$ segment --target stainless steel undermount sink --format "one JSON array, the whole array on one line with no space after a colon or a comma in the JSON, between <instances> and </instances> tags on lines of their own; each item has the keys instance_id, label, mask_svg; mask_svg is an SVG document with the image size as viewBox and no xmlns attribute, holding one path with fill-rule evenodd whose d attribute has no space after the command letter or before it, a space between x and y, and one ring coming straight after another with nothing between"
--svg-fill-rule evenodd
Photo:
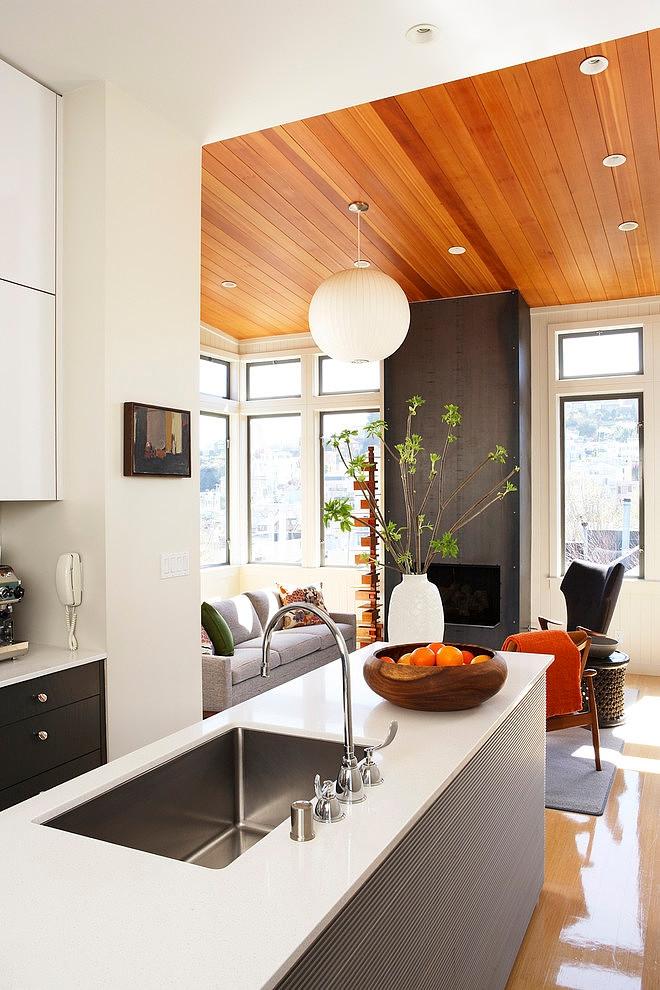
<instances>
[{"instance_id":1,"label":"stainless steel undermount sink","mask_svg":"<svg viewBox=\"0 0 660 990\"><path fill-rule=\"evenodd\" d=\"M238 727L42 824L47 826L213 869L223 868L257 843L264 836L288 817L292 801L312 797L314 774L334 778L344 750L339 743Z\"/></svg>"}]
</instances>

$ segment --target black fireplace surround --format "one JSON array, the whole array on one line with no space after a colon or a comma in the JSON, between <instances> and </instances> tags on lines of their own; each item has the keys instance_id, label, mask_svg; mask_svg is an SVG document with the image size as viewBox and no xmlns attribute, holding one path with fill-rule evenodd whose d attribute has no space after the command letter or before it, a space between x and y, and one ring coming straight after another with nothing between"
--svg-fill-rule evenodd
<instances>
[{"instance_id":1,"label":"black fireplace surround","mask_svg":"<svg viewBox=\"0 0 660 990\"><path fill-rule=\"evenodd\" d=\"M411 303L411 328L402 346L384 362L384 406L390 441L398 442L405 433L408 397L418 393L427 401L415 418L415 432L421 434L425 451L441 451L447 427L440 420L444 403L458 403L462 416L457 443L450 448L444 489L447 493L465 478L498 442L509 450L509 466L519 465L518 492L495 504L457 534L460 554L456 560L437 560L428 577L440 587L446 614L445 640L500 648L506 636L530 624L530 396L529 363L530 331L529 308L516 290L479 295ZM508 467L490 464L476 483L468 485L447 511L446 528L489 486L507 473ZM398 466L386 455L384 473L387 516L401 525L405 516ZM388 568L385 579L386 604L399 575Z\"/></svg>"},{"instance_id":2,"label":"black fireplace surround","mask_svg":"<svg viewBox=\"0 0 660 990\"><path fill-rule=\"evenodd\" d=\"M428 573L429 580L438 587L442 599L446 623L463 626L481 626L496 627L500 621L501 602L500 567L496 565L480 565L437 563L430 566Z\"/></svg>"}]
</instances>

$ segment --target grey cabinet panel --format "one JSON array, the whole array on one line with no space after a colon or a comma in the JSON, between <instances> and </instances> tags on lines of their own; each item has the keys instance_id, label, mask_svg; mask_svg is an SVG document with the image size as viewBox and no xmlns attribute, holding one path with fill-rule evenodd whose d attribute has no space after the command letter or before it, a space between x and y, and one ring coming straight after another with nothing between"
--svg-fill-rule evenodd
<instances>
[{"instance_id":1,"label":"grey cabinet panel","mask_svg":"<svg viewBox=\"0 0 660 990\"><path fill-rule=\"evenodd\" d=\"M545 681L540 681L390 854L282 980L277 990L503 990L542 886L544 858Z\"/></svg>"}]
</instances>

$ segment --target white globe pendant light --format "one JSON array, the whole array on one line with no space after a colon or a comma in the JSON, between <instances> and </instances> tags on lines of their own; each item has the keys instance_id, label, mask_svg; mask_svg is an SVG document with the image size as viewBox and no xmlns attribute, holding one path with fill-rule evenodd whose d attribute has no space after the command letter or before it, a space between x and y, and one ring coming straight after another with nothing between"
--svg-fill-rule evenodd
<instances>
[{"instance_id":1,"label":"white globe pendant light","mask_svg":"<svg viewBox=\"0 0 660 990\"><path fill-rule=\"evenodd\" d=\"M360 256L360 215L368 209L368 204L361 202L349 203L349 210L358 214L358 256L353 268L333 274L318 287L311 300L309 310L309 325L314 341L324 353L337 360L347 362L380 361L396 351L405 339L410 323L410 308L405 294L397 282L382 272L371 268Z\"/></svg>"}]
</instances>

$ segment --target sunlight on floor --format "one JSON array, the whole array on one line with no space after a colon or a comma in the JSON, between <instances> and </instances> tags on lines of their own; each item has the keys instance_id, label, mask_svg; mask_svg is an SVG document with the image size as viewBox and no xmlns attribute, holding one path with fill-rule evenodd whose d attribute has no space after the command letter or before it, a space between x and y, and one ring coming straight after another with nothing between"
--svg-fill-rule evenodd
<instances>
[{"instance_id":1,"label":"sunlight on floor","mask_svg":"<svg viewBox=\"0 0 660 990\"><path fill-rule=\"evenodd\" d=\"M609 990L640 990L642 984L638 977L625 974L599 966L581 967L564 964L560 967L557 986L569 990L593 990L597 987Z\"/></svg>"},{"instance_id":2,"label":"sunlight on floor","mask_svg":"<svg viewBox=\"0 0 660 990\"><path fill-rule=\"evenodd\" d=\"M624 740L627 744L653 746L660 748L660 697L644 696L626 707L626 720L624 724L611 730L613 735Z\"/></svg>"},{"instance_id":3,"label":"sunlight on floor","mask_svg":"<svg viewBox=\"0 0 660 990\"><path fill-rule=\"evenodd\" d=\"M613 764L619 769L630 770L646 773L660 774L660 758L648 758L631 756L606 747L601 747L600 753L602 762ZM593 762L594 752L590 742L588 745L582 746L572 752L571 756Z\"/></svg>"},{"instance_id":4,"label":"sunlight on floor","mask_svg":"<svg viewBox=\"0 0 660 990\"><path fill-rule=\"evenodd\" d=\"M638 700L626 705L626 723L603 733L602 759L617 767L604 815L598 817L558 811L546 811L546 876L543 890L506 990L655 990L660 987L660 962L658 932L658 881L657 826L660 797L660 678L631 676L629 685L639 690ZM594 761L590 735L585 729L584 738L573 754L582 762ZM613 748L612 739L626 743L623 754Z\"/></svg>"}]
</instances>

